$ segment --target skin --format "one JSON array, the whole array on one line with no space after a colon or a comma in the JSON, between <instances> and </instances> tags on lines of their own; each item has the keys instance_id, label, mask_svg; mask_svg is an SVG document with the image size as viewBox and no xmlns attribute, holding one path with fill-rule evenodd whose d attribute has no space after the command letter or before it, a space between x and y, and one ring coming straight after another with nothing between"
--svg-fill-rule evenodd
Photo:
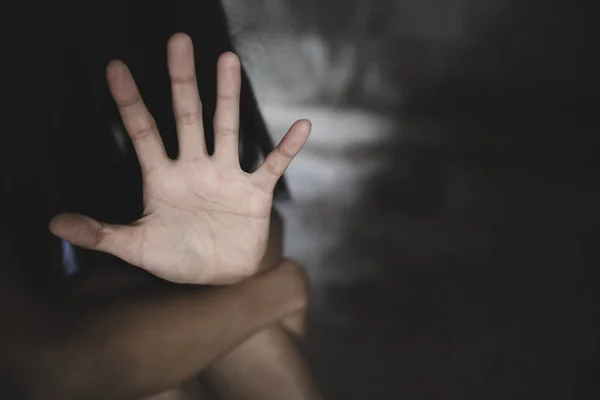
<instances>
[{"instance_id":1,"label":"skin","mask_svg":"<svg viewBox=\"0 0 600 400\"><path fill-rule=\"evenodd\" d=\"M25 287L19 287L9 275L0 275L0 319L13 322L0 335L0 357L4 377L10 377L6 390L17 398L56 399L132 398L159 392L179 385L214 364L213 371L207 375L224 395L237 396L231 387L251 388L233 368L249 364L259 355L266 367L275 365L264 354L265 345L280 349L274 356L294 361L279 366L296 368L278 387L274 398L312 398L309 375L296 349L280 339L289 333L274 323L302 313L306 305L306 281L298 265L283 261L279 266L235 286L206 289L153 283L105 295L103 299L86 296L87 301L67 301L56 304L40 304ZM310 128L305 122L298 122L255 174L231 172L226 153L237 121L232 117L230 103L239 103L239 80L230 74L231 67L239 73L239 61L227 53L219 62L219 105L215 116L216 148L215 155L188 158L182 153L180 159L158 161L157 155L165 156L157 133L126 68L122 63L112 63L108 72L109 84L139 156L144 176L145 214L138 222L130 226L107 225L83 216L68 214L57 216L51 223L51 230L58 236L75 244L115 255L155 275L175 282L224 284L238 281L270 265L268 246L270 214L252 213L262 208L271 209L273 187L293 157L306 141ZM193 66L189 38L177 34L169 44L169 65L174 88L174 103L182 148L186 140L203 138L201 129L193 139L193 119L184 107L190 106L190 79L178 75L178 62ZM190 233L183 247L173 247L179 230ZM243 393L264 399L264 384ZM262 382L269 381L269 368L255 368ZM182 176L191 181L209 183L196 186L178 178ZM237 237L232 233L245 228L247 235ZM144 274L142 279L132 277L131 282L151 281ZM205 243L198 232L213 235ZM234 125L219 125L228 116ZM308 390L298 386L298 382L306 382ZM1 264L9 263L8 257L1 257ZM213 207L222 200L225 208ZM258 201L249 201L259 191ZM251 336L269 326L262 334Z\"/></svg>"},{"instance_id":2,"label":"skin","mask_svg":"<svg viewBox=\"0 0 600 400\"><path fill-rule=\"evenodd\" d=\"M303 353L301 344L303 340L305 312L304 308L269 327L255 334L231 351L225 354L204 370L202 374L203 388L209 387L211 393L223 400L242 400L247 399L276 400L281 399L316 400L321 398ZM288 262L282 259L283 249L282 220L275 211L271 219L272 223L268 249L260 268L265 270L275 268L283 262ZM197 400L201 394L198 381L191 381L180 387L151 397L152 400Z\"/></svg>"},{"instance_id":3,"label":"skin","mask_svg":"<svg viewBox=\"0 0 600 400\"><path fill-rule=\"evenodd\" d=\"M208 155L204 141L201 106L196 81L192 41L187 35L175 34L168 43L168 62L172 88L174 112L181 152L177 161L168 158L154 121L144 104L130 72L122 62L112 62L106 71L109 87L138 156L142 171L144 202L144 213L138 221L128 226L106 224L81 215L61 214L51 220L50 229L55 235L78 246L112 254L161 278L178 283L219 285L237 282L257 272L267 246L273 191L278 180L309 137L311 126L307 120L297 121L256 171L250 174L243 172L239 165L238 148L241 71L239 59L232 53L224 53L218 60L217 105L214 118L215 150L212 156Z\"/></svg>"},{"instance_id":4,"label":"skin","mask_svg":"<svg viewBox=\"0 0 600 400\"><path fill-rule=\"evenodd\" d=\"M302 350L302 344L304 337L305 309L302 310L283 319L279 323L259 332L209 366L202 375L203 379L221 399L242 400L265 399L316 400L321 398ZM263 268L272 268L283 262L283 232L282 221L275 212L272 219L272 232L266 257L263 261ZM188 398L195 399L193 391Z\"/></svg>"},{"instance_id":5,"label":"skin","mask_svg":"<svg viewBox=\"0 0 600 400\"><path fill-rule=\"evenodd\" d=\"M0 365L9 387L0 387L3 399L101 399L138 398L161 391L161 398L191 398L194 385L179 386L200 373L223 399L254 398L315 399L319 397L295 337L285 328L287 320L301 321L307 302L307 282L302 270L295 264L281 259L281 219L274 212L268 250L260 267L266 271L241 284L213 289L167 284L141 270L125 266L112 265L76 280L64 301L57 303L38 302L28 288L6 273L6 268L0 269L0 320L11 321L0 333ZM7 251L0 251L0 266L6 266L9 261ZM273 369L279 370L276 380L272 374Z\"/></svg>"},{"instance_id":6,"label":"skin","mask_svg":"<svg viewBox=\"0 0 600 400\"><path fill-rule=\"evenodd\" d=\"M23 288L1 291L2 301L12 304L0 310L0 319L9 322L0 333L0 363L2 370L4 398L35 399L130 399L161 392L187 381L256 332L288 315L294 314L305 307L306 298L302 275L297 265L286 263L279 267L237 285L201 290L191 287L165 287L114 298L109 302L97 305L45 305L37 303ZM2 289L14 287L14 280L1 278Z\"/></svg>"}]
</instances>

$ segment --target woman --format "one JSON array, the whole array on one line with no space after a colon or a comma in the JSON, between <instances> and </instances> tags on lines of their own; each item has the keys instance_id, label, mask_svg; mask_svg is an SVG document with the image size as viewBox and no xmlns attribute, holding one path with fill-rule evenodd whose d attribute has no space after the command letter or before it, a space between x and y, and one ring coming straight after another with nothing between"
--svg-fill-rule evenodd
<instances>
[{"instance_id":1,"label":"woman","mask_svg":"<svg viewBox=\"0 0 600 400\"><path fill-rule=\"evenodd\" d=\"M86 269L73 281L63 284L59 278L62 264L68 260L59 240L52 239L44 228L49 216L64 210L82 212L105 223L67 213L53 220L52 232L80 246L108 251L163 278L186 283L231 283L281 260L273 246L264 255L269 227L269 195L256 202L260 217L234 221L236 227L247 227L246 220L259 220L248 229L258 233L250 243L245 234L229 245L222 245L237 229L223 231L203 248L194 247L200 240L189 240L190 246L171 239L183 222L192 233L199 226L214 234L211 224L194 224L172 211L182 207L163 197L148 208L158 193L173 194L171 183L182 175L178 172L155 179L149 196L146 185L146 216L137 226L143 229L117 228L112 224L129 222L142 212L140 171L133 154L118 146L120 130L97 77L98 67L114 56L113 44L134 71L143 72L140 80L141 92L160 96L147 98L169 154L177 154L176 135L165 128L172 118L163 105L166 96L158 78L159 72L168 69L153 57L173 30L184 30L195 10L179 2L169 3L177 7L140 12L137 2L129 2L124 25L114 22L111 37L95 37L93 27L86 27L90 34L67 35L63 68L56 67L55 74L68 76L76 95L57 84L43 95L64 93L50 114L51 135L37 137L39 145L27 155L12 153L3 158L12 173L2 179L4 188L13 194L3 199L5 210L19 210L26 205L27 213L3 213L2 227L6 236L3 264L28 268L28 282L55 302L41 306L25 289L15 290L9 274L4 272L2 320L7 322L17 311L23 321L12 321L2 335L2 363L13 382L6 387L34 398L124 398L154 394L191 378L257 330L303 309L305 303L304 280L296 267L288 263L239 285L220 289L200 290L190 287L171 287L95 253L81 252L70 259ZM245 384L227 381L238 376L230 367L250 358L265 341L245 342L208 369L218 392L257 398L304 398L316 396L308 373L291 340L280 327L274 326L263 334L289 356L292 377L273 394L236 393L235 389ZM161 154L159 136L139 103L135 89L123 64L115 64L108 70L111 88L140 157L144 176L155 174L154 156ZM230 47L221 6L216 2L210 14L201 36L191 28L191 36L211 37L211 46L202 46L198 87L203 98L204 119L215 109L214 94L207 94L218 85L206 83L210 63L216 64L216 56ZM241 99L242 166L250 170L268 141L250 89L246 86ZM190 100L190 76L177 75L190 71L191 45L185 36L178 36L170 43L171 74L176 94L178 86ZM173 96L181 143L195 141L187 163L199 159L193 152L202 149L198 118ZM269 168L253 176L260 177L247 187L257 192L237 191L229 199L252 193L269 193L289 158L278 154ZM222 128L224 143L235 144L235 118L232 106L218 109L215 126ZM293 155L307 137L307 126L300 123L291 137L293 146L282 154ZM224 104L235 103L235 77L221 80ZM222 77L236 69L234 56L228 55L221 60ZM18 136L3 149L23 149L31 137ZM231 152L224 155L222 166L231 166L236 153L230 145ZM206 150L211 153L211 131L206 129ZM54 270L37 260L53 258ZM180 187L188 188L189 179L179 179ZM101 289L99 297L83 287ZM183 158L188 147L183 145L177 156ZM226 258L231 247L237 257ZM148 256L148 249L164 249ZM107 162L107 154L113 154L114 163ZM216 203L204 193L199 198ZM148 232L158 232L158 236L144 236ZM173 252L173 246L178 246L183 252ZM218 223L230 227L231 220ZM206 249L218 249L207 256ZM51 54L53 61L63 55ZM24 92L17 87L16 98ZM204 212L203 218L217 215ZM174 200L182 200L180 190ZM27 74L26 68L15 73ZM261 379L248 379L255 384Z\"/></svg>"}]
</instances>

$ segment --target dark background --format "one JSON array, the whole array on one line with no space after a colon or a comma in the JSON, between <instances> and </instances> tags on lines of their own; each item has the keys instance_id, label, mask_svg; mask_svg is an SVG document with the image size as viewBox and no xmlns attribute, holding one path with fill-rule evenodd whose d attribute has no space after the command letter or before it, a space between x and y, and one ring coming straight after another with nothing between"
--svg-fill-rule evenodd
<instances>
[{"instance_id":1,"label":"dark background","mask_svg":"<svg viewBox=\"0 0 600 400\"><path fill-rule=\"evenodd\" d=\"M305 264L313 284L307 351L326 399L451 399L600 399L597 386L600 218L598 99L597 13L590 1L485 0L224 0L237 44L274 138L279 139L295 119L311 118L314 128L311 140L286 174L294 201L278 205L286 220L287 254ZM18 120L20 130L5 128L0 163L4 168L24 169L23 176L39 179L36 161L49 145L25 134L47 125L44 114L61 81L42 79L62 67L44 63L56 55L51 39L39 35L53 2L30 10L31 4L20 2L24 22L18 31L6 23L3 89L21 84L12 77L29 75L49 86L37 92L19 90L6 120ZM98 2L81 23L115 24L116 10ZM27 183L36 188L30 204L44 203L48 188L34 181ZM43 221L48 210L30 206L32 220ZM20 42L38 43L37 54ZM58 31L68 37L73 31L58 24ZM18 20L7 7L4 18ZM21 154L19 168L9 163ZM33 31L39 36L20 40ZM47 235L45 222L38 230Z\"/></svg>"},{"instance_id":2,"label":"dark background","mask_svg":"<svg viewBox=\"0 0 600 400\"><path fill-rule=\"evenodd\" d=\"M311 117L315 129L310 143L289 171L288 178L295 202L279 205L287 220L287 253L307 265L314 286L309 322L309 355L327 399L597 399L596 376L598 353L598 268L600 264L600 209L597 104L599 81L594 38L598 32L595 9L583 1L451 0L262 0L226 0L233 30L275 139L297 118Z\"/></svg>"}]
</instances>

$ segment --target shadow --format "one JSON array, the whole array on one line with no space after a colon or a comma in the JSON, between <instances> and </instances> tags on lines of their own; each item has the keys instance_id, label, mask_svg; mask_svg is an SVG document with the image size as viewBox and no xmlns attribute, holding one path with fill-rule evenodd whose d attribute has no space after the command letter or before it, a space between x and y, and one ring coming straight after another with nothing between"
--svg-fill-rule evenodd
<instances>
[{"instance_id":1,"label":"shadow","mask_svg":"<svg viewBox=\"0 0 600 400\"><path fill-rule=\"evenodd\" d=\"M194 43L198 88L203 104L203 114L207 149L212 153L213 141L212 122L216 105L216 68L218 56L234 49L220 0L204 2L185 0L151 3L132 0L126 2L105 1L80 4L66 0L46 5L34 16L25 8L14 12L14 18L28 28L29 35L10 37L3 50L10 61L3 66L5 110L3 142L0 155L3 187L1 223L11 232L13 254L25 268L21 271L39 292L62 290L63 271L60 241L49 233L48 224L51 217L61 212L80 213L108 223L130 223L142 216L142 182L138 160L108 89L104 71L111 60L123 60L131 71L147 106L156 121L169 157L176 158L178 151L166 54L167 40L178 31L188 34ZM260 157L271 150L272 144L246 72L243 70L241 107L240 164L247 172L255 167ZM78 258L84 264L106 263L108 257L77 248ZM120 132L124 136L122 149L114 137ZM44 19L52 22L52 29L45 30ZM285 184L282 180L278 191L285 193Z\"/></svg>"},{"instance_id":2,"label":"shadow","mask_svg":"<svg viewBox=\"0 0 600 400\"><path fill-rule=\"evenodd\" d=\"M362 199L349 213L341 243L324 261L350 275L357 270L366 271L356 281L326 282L318 288L310 321L313 334L311 354L328 399L402 398L429 399L588 399L599 395L593 372L598 363L598 279L600 208L598 125L592 107L599 85L592 53L595 25L581 2L560 2L554 5L505 1L501 11L484 20L472 22L443 74L405 84L409 90L401 107L399 135L393 142L354 150L361 157L377 157L385 162L385 169L366 180ZM414 69L408 76L419 75Z\"/></svg>"}]
</instances>

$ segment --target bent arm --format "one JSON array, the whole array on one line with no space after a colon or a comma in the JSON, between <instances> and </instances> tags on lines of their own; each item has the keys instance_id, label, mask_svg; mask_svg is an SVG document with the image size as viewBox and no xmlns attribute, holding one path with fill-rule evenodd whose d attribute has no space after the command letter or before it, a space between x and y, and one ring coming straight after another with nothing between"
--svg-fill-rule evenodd
<instances>
[{"instance_id":1,"label":"bent arm","mask_svg":"<svg viewBox=\"0 0 600 400\"><path fill-rule=\"evenodd\" d=\"M192 377L216 359L262 328L304 307L306 286L301 273L294 264L286 263L235 286L206 289L170 286L130 298L124 297L95 310L64 311L45 309L28 301L21 292L0 290L0 302L12 306L0 308L0 321L10 321L11 328L0 331L0 354L4 375L12 378L14 391L23 393L20 398L66 399L129 398L156 393L175 386ZM28 316L22 321L14 318L18 306L19 314ZM13 286L5 280L0 285L0 289Z\"/></svg>"},{"instance_id":2,"label":"bent arm","mask_svg":"<svg viewBox=\"0 0 600 400\"><path fill-rule=\"evenodd\" d=\"M206 369L204 377L210 388L223 400L230 399L243 400L247 399L276 400L280 399L297 400L315 400L321 397L301 345L304 328L305 309L301 309L293 315L257 333ZM267 253L263 261L263 269L273 268L283 261L283 221L275 211L272 217L270 242Z\"/></svg>"}]
</instances>

